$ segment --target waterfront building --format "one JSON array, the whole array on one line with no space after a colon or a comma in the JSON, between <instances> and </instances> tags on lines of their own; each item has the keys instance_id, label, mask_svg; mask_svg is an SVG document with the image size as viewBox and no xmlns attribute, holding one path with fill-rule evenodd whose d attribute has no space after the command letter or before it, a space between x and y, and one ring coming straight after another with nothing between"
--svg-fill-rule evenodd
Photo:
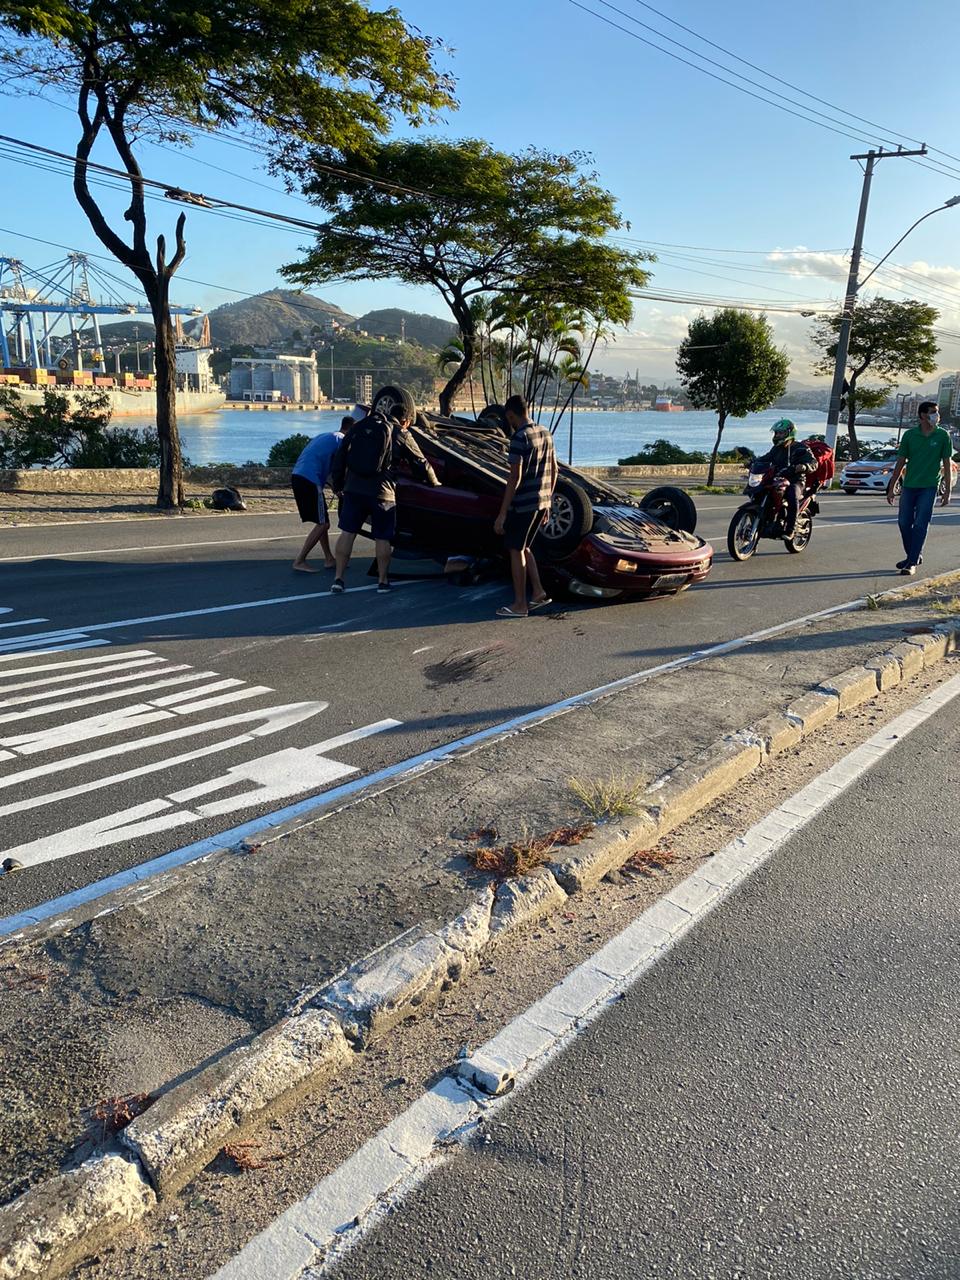
<instances>
[{"instance_id":1,"label":"waterfront building","mask_svg":"<svg viewBox=\"0 0 960 1280\"><path fill-rule=\"evenodd\" d=\"M315 403L320 399L316 354L312 351L309 356L279 354L274 357L236 358L232 360L229 378L229 399L241 401Z\"/></svg>"}]
</instances>

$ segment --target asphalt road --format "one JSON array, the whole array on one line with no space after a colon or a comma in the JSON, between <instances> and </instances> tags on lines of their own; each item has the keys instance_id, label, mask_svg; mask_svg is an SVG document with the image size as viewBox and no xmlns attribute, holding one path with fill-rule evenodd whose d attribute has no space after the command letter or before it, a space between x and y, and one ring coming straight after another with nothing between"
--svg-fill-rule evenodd
<instances>
[{"instance_id":1,"label":"asphalt road","mask_svg":"<svg viewBox=\"0 0 960 1280\"><path fill-rule=\"evenodd\" d=\"M461 590L441 581L405 582L391 598L377 597L359 559L344 596L328 595L329 575L306 576L289 570L302 530L292 516L202 517L6 530L0 561L0 671L0 857L16 857L27 869L0 880L0 915L35 905L349 779L657 663L893 585L892 563L901 556L894 513L881 499L829 495L809 549L797 558L772 541L748 564L733 564L725 552L725 528L740 497L702 496L700 532L717 547L716 567L707 583L676 598L638 603L554 608L520 623L496 620L495 607L509 596L504 584ZM956 508L936 517L923 574L955 567Z\"/></svg>"},{"instance_id":2,"label":"asphalt road","mask_svg":"<svg viewBox=\"0 0 960 1280\"><path fill-rule=\"evenodd\" d=\"M685 938L498 1114L482 1143L452 1158L336 1270L337 1280L407 1280L424 1275L490 1280L516 1276L570 1280L736 1280L952 1280L960 1274L960 1051L960 958L957 942L960 723L953 703L896 748L843 802L832 806L777 852L776 857Z\"/></svg>"}]
</instances>

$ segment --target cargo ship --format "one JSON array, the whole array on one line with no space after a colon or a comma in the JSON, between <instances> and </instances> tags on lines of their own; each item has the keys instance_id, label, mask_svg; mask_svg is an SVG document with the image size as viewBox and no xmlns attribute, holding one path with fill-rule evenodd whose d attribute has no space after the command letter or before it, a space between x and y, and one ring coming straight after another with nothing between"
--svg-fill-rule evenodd
<instances>
[{"instance_id":1,"label":"cargo ship","mask_svg":"<svg viewBox=\"0 0 960 1280\"><path fill-rule=\"evenodd\" d=\"M107 394L112 418L155 418L156 392L154 375L144 373L121 373L112 375L99 371L71 369L67 360L61 360L57 369L16 367L0 370L0 384L12 388L26 405L42 405L44 390L53 390L73 400L86 393L103 392ZM214 412L224 408L227 393L217 386L210 367L212 348L185 344L176 348L178 386L176 396L177 412L184 415Z\"/></svg>"},{"instance_id":2,"label":"cargo ship","mask_svg":"<svg viewBox=\"0 0 960 1280\"><path fill-rule=\"evenodd\" d=\"M662 394L657 396L654 406L654 410L660 412L680 412L684 411L684 406L679 404L674 403L672 397L668 395Z\"/></svg>"}]
</instances>

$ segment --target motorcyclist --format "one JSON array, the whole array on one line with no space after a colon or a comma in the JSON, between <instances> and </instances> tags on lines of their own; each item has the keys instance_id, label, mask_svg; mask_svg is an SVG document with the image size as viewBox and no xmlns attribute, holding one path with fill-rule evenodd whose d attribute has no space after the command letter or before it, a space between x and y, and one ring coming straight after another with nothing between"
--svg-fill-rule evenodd
<instances>
[{"instance_id":1,"label":"motorcyclist","mask_svg":"<svg viewBox=\"0 0 960 1280\"><path fill-rule=\"evenodd\" d=\"M787 478L789 483L785 492L786 512L786 526L783 536L789 539L794 535L799 508L808 476L817 470L818 464L814 454L804 442L798 442L796 438L796 426L790 419L782 418L772 426L773 444L771 450L756 461L776 470L777 475Z\"/></svg>"}]
</instances>

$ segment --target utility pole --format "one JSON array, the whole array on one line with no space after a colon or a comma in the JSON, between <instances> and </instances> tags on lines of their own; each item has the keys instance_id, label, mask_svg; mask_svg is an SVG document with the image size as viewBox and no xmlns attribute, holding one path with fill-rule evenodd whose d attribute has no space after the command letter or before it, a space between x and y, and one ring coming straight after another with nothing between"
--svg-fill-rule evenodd
<instances>
[{"instance_id":1,"label":"utility pole","mask_svg":"<svg viewBox=\"0 0 960 1280\"><path fill-rule=\"evenodd\" d=\"M909 151L899 147L893 151L879 148L864 154L852 155L851 159L864 162L864 175L856 230L838 338L835 367L827 420L826 442L831 448L836 449L840 411L854 311L859 284L859 273L864 232L872 178L876 163L883 158L904 158L927 155L927 148L925 144L919 149Z\"/></svg>"}]
</instances>

